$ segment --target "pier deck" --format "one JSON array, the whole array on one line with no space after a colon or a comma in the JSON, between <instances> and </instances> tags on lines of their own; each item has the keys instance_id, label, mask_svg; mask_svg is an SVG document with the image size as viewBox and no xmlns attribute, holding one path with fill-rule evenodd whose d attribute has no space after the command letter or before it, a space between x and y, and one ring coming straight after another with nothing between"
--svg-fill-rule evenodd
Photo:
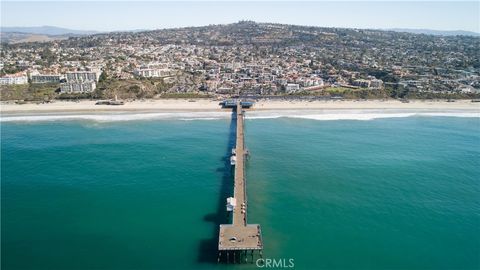
<instances>
[{"instance_id":1,"label":"pier deck","mask_svg":"<svg viewBox=\"0 0 480 270\"><path fill-rule=\"evenodd\" d=\"M248 206L246 192L245 165L244 127L244 111L243 113L241 102L238 101L236 111L237 122L236 131L236 160L234 182L234 197L237 203L233 211L232 224L220 224L218 251L231 250L241 250L245 251L250 250L262 250L263 246L261 234L260 224L247 224L247 210Z\"/></svg>"}]
</instances>

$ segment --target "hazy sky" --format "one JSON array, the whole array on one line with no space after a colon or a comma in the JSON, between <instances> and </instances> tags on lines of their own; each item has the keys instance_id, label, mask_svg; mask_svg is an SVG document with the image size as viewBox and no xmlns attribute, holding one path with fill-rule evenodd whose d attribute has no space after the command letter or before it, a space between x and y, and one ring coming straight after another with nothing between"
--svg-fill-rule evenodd
<instances>
[{"instance_id":1,"label":"hazy sky","mask_svg":"<svg viewBox=\"0 0 480 270\"><path fill-rule=\"evenodd\" d=\"M1 1L1 26L33 26L50 25L82 30L99 30L103 31L118 30L151 29L230 23L246 19L261 22L270 22L303 25L365 28L423 28L441 30L463 30L480 32L480 0L467 2L433 1L422 2L410 1L310 1L306 2L292 1L192 1L188 2L146 1L56 1L52 2L38 1L25 2L21 1Z\"/></svg>"}]
</instances>

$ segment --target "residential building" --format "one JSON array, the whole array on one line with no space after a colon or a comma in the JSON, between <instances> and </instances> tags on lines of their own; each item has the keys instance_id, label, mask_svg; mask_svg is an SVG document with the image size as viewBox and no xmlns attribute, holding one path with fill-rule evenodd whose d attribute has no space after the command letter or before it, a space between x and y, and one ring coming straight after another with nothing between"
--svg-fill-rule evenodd
<instances>
[{"instance_id":1,"label":"residential building","mask_svg":"<svg viewBox=\"0 0 480 270\"><path fill-rule=\"evenodd\" d=\"M370 81L370 88L382 88L383 86L383 81L378 79L374 79Z\"/></svg>"},{"instance_id":2,"label":"residential building","mask_svg":"<svg viewBox=\"0 0 480 270\"><path fill-rule=\"evenodd\" d=\"M353 81L352 85L362 87L362 88L366 88L370 87L370 82L371 84L370 80L360 79L358 79Z\"/></svg>"},{"instance_id":3,"label":"residential building","mask_svg":"<svg viewBox=\"0 0 480 270\"><path fill-rule=\"evenodd\" d=\"M76 71L74 72L67 72L66 75L67 82L74 82L91 81L98 82L101 72L99 71Z\"/></svg>"},{"instance_id":4,"label":"residential building","mask_svg":"<svg viewBox=\"0 0 480 270\"><path fill-rule=\"evenodd\" d=\"M139 68L141 69L136 69L134 72L135 75L142 77L165 77L174 75L174 71L170 69L166 69L146 68Z\"/></svg>"},{"instance_id":5,"label":"residential building","mask_svg":"<svg viewBox=\"0 0 480 270\"><path fill-rule=\"evenodd\" d=\"M45 75L40 74L36 75L31 75L31 82L34 83L59 83L61 79L61 75Z\"/></svg>"},{"instance_id":6,"label":"residential building","mask_svg":"<svg viewBox=\"0 0 480 270\"><path fill-rule=\"evenodd\" d=\"M28 77L23 73L17 73L15 74L11 74L4 76L0 78L0 85L4 85L21 84L27 84L28 82Z\"/></svg>"},{"instance_id":7,"label":"residential building","mask_svg":"<svg viewBox=\"0 0 480 270\"><path fill-rule=\"evenodd\" d=\"M63 93L78 93L93 92L96 88L96 83L93 81L80 81L78 82L70 82L62 83L60 89L62 94Z\"/></svg>"},{"instance_id":8,"label":"residential building","mask_svg":"<svg viewBox=\"0 0 480 270\"><path fill-rule=\"evenodd\" d=\"M299 84L294 84L290 83L286 85L285 89L287 93L295 92L299 90L300 88Z\"/></svg>"}]
</instances>

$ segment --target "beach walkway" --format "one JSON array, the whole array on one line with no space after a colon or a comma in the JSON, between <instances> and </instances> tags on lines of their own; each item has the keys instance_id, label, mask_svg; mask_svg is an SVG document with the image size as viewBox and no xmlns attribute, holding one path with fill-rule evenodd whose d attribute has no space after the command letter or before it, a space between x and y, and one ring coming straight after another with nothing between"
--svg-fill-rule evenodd
<instances>
[{"instance_id":1,"label":"beach walkway","mask_svg":"<svg viewBox=\"0 0 480 270\"><path fill-rule=\"evenodd\" d=\"M253 263L253 257L254 251L259 251L259 255L262 256L263 245L262 241L260 224L247 224L247 212L248 206L246 189L245 166L246 152L244 142L244 112L240 101L235 108L237 121L236 132L236 142L235 151L236 159L234 181L234 197L236 204L233 211L231 224L220 224L218 248L219 252L218 260L220 261L224 252L228 263L231 255L234 263L238 260L242 261L242 257L247 262L247 253L249 250Z\"/></svg>"}]
</instances>

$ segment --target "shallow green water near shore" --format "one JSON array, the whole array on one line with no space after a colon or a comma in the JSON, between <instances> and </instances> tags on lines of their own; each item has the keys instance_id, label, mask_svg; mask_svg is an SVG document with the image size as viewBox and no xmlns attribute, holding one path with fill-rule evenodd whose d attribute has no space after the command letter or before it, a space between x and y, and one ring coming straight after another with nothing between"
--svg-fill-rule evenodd
<instances>
[{"instance_id":1,"label":"shallow green water near shore","mask_svg":"<svg viewBox=\"0 0 480 270\"><path fill-rule=\"evenodd\" d=\"M324 121L289 119L256 119L246 121L246 143L252 155L247 165L249 222L261 224L265 246L264 257L275 259L293 259L296 269L479 269L480 262L480 118L422 117L409 117L366 121ZM228 156L233 140L234 125L227 119L208 121L189 121L171 120L98 123L90 121L73 121L18 123L2 123L1 150L2 269L142 269L255 268L255 264L243 265L216 265L217 224L225 220L224 202L231 192L231 173L228 163Z\"/></svg>"}]
</instances>

